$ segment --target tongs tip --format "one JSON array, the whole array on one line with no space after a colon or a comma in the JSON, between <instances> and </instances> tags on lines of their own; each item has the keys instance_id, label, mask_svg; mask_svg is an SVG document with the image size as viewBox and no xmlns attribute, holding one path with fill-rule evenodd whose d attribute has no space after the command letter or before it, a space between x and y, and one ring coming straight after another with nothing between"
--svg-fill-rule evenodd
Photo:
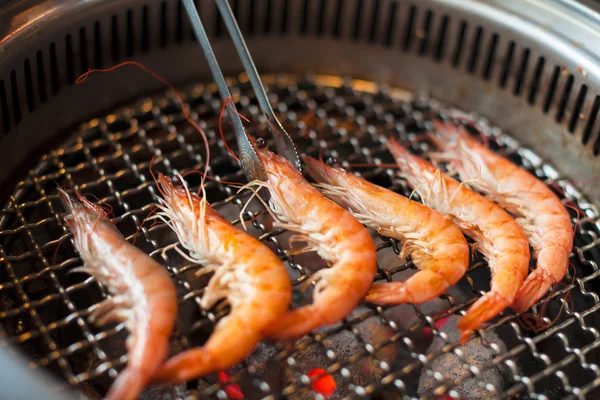
<instances>
[{"instance_id":1,"label":"tongs tip","mask_svg":"<svg viewBox=\"0 0 600 400\"><path fill-rule=\"evenodd\" d=\"M297 170L301 172L301 162L295 145L277 118L269 102L268 98L257 71L228 2L224 0L217 0L217 5L243 64L246 73L256 94L260 108L267 118L269 131L274 136L278 154L288 160ZM234 130L239 149L242 168L249 179L266 181L266 174L251 141L247 135L233 103L230 103L231 111L229 115L234 126ZM226 99L230 96L226 81L220 69L194 3L192 0L184 0L184 4L193 28L206 57L222 98Z\"/></svg>"},{"instance_id":2,"label":"tongs tip","mask_svg":"<svg viewBox=\"0 0 600 400\"><path fill-rule=\"evenodd\" d=\"M298 151L293 141L290 136L277 119L268 122L269 130L274 137L278 154L290 162L294 168L300 172L302 172L302 167Z\"/></svg>"}]
</instances>

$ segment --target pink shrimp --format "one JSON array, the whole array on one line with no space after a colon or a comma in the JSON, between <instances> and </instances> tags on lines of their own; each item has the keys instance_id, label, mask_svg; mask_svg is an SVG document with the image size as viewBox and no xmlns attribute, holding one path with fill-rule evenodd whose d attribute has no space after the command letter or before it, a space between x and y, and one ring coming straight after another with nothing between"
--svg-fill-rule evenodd
<instances>
[{"instance_id":1,"label":"pink shrimp","mask_svg":"<svg viewBox=\"0 0 600 400\"><path fill-rule=\"evenodd\" d=\"M425 204L450 217L464 233L476 242L477 250L487 258L492 275L491 290L476 301L459 322L458 326L463 332L462 341L466 340L473 330L478 329L481 324L496 316L512 303L527 274L530 254L527 239L521 228L510 215L497 205L444 174L430 163L419 157L410 154L394 140L390 140L387 145L400 167L402 174L423 200Z\"/></svg>"},{"instance_id":2,"label":"pink shrimp","mask_svg":"<svg viewBox=\"0 0 600 400\"><path fill-rule=\"evenodd\" d=\"M369 302L388 304L409 303L422 303L438 296L462 277L469 266L469 250L468 245L460 229L447 217L417 202L408 199L401 195L371 183L338 167L331 167L311 157L305 156L304 160L307 172L319 183L319 187L325 195L347 209L363 224L378 231L380 234L398 239L402 242L402 251L400 255L402 259L409 255L420 270L405 282L392 282L373 285L366 298Z\"/></svg>"},{"instance_id":3,"label":"pink shrimp","mask_svg":"<svg viewBox=\"0 0 600 400\"><path fill-rule=\"evenodd\" d=\"M313 304L294 309L279 320L269 331L269 337L278 340L293 339L301 336L321 326L338 322L347 316L361 301L371 286L376 272L376 251L374 243L367 230L348 212L324 196L306 180L288 161L264 148L256 146L256 150L267 176L267 181L258 185L268 188L270 195L270 207L276 219L275 225L298 233L290 239L291 243L303 242L308 245L300 251L315 251L329 264L329 268L324 268L313 274L312 278L318 280L313 292Z\"/></svg>"},{"instance_id":4,"label":"pink shrimp","mask_svg":"<svg viewBox=\"0 0 600 400\"><path fill-rule=\"evenodd\" d=\"M128 353L127 367L121 372L107 394L107 398L113 400L134 399L138 397L145 385L149 383L166 358L169 347L169 340L177 312L177 295L175 287L165 268L141 250L126 241L122 235L100 207L79 196L75 200L59 187L59 197L67 212L65 220L73 234L75 246L86 266L73 269L71 272L84 272L93 276L107 288L111 296L100 304L89 316L89 320L100 325L115 321L124 322L130 334L126 342Z\"/></svg>"},{"instance_id":5,"label":"pink shrimp","mask_svg":"<svg viewBox=\"0 0 600 400\"><path fill-rule=\"evenodd\" d=\"M518 311L525 311L545 295L550 287L563 279L569 264L568 258L573 246L573 229L570 216L558 197L542 182L528 172L501 156L496 154L473 138L463 129L458 129L453 125L436 121L435 126L441 139L435 140L438 145L451 160L453 165L463 180L514 215L528 237L534 252L533 256L537 259L537 267L526 279L515 300L513 307Z\"/></svg>"},{"instance_id":6,"label":"pink shrimp","mask_svg":"<svg viewBox=\"0 0 600 400\"><path fill-rule=\"evenodd\" d=\"M205 310L225 298L231 307L231 312L217 323L210 337L204 346L187 350L168 360L159 374L157 380L177 383L191 380L210 373L226 370L246 357L263 338L265 330L287 312L291 299L291 284L286 270L282 262L266 245L227 222L209 205L205 199L190 191L181 177L176 175L172 180L159 173L158 184L164 199L160 199L159 212L156 217L169 225L177 235L181 245L189 254L178 247L174 247L185 258L204 267L198 273L214 272L205 290L200 304Z\"/></svg>"}]
</instances>

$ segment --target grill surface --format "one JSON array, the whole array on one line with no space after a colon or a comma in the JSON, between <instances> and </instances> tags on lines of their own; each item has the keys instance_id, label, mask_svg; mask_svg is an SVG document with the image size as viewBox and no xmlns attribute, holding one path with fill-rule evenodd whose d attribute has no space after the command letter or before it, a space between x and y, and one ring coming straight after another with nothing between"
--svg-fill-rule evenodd
<instances>
[{"instance_id":1,"label":"grill surface","mask_svg":"<svg viewBox=\"0 0 600 400\"><path fill-rule=\"evenodd\" d=\"M161 251L176 240L165 225L141 225L151 209L156 188L147 168L154 155L154 171L182 172L202 168L203 148L198 135L185 123L172 93L161 93L84 123L65 144L43 156L38 164L15 188L0 216L0 333L29 354L32 367L49 369L93 398L103 394L127 359L122 345L127 333L121 325L101 328L88 324L85 319L106 293L91 277L67 272L81 264L60 216L62 209L56 195L57 185L75 188L112 206L118 228L132 241L165 264L178 284L180 299L179 326L173 337L173 351L203 343L213 325L227 311L201 310L199 303L204 282L194 276L197 266L188 265L174 250ZM461 314L488 286L489 274L484 261L475 256L469 273L440 299L421 306L376 307L363 305L343 323L301 339L296 345L263 345L254 353L252 368L248 361L231 372L248 398L277 397L318 398L305 374L312 368L325 368L337 382L336 396L370 396L381 398L415 397L420 373L441 377L428 369L442 353L454 353L460 360L461 379L438 382L436 392L418 393L429 398L449 392L473 375L481 390L495 396L543 399L586 396L600 385L600 339L596 326L600 326L597 264L600 227L596 208L583 199L573 183L561 178L555 170L498 129L489 129L492 146L555 188L565 203L578 207L582 215L577 225L571 272L549 302L544 321L551 326L535 331L526 329L516 316L508 311L485 331L482 346L496 355L489 363L469 368L465 354L434 323L451 314ZM304 76L281 75L265 77L273 104L302 152L318 155L319 146L325 147L325 154L353 164L394 162L381 139L392 134L419 152L429 150L422 136L429 119L443 111L435 100L362 81L320 75ZM211 175L223 181L245 182L240 169L217 138L217 117L220 106L213 86L198 84L181 90L186 103L208 131L211 147ZM287 263L296 289L323 263L313 257L286 255L287 232L271 229L263 216L246 225L250 232L269 244ZM399 243L373 234L378 243L379 279L403 279L415 270L411 262L398 262ZM212 180L207 183L208 201L225 216L240 226L239 213L249 196ZM180 394L226 397L228 392L213 376L178 388L162 388L166 399ZM264 130L247 82L232 81L235 101L241 111L253 119L248 131L260 135ZM370 180L407 196L412 192L391 168L362 167L352 169ZM485 375L494 370L502 371L505 383L499 388ZM439 353L427 354L427 349L434 340L448 343ZM244 219L252 219L261 208L254 204ZM311 298L297 290L296 303ZM196 175L187 176L192 187L200 182ZM229 143L234 143L232 132L224 131ZM487 339L496 334L505 345Z\"/></svg>"}]
</instances>

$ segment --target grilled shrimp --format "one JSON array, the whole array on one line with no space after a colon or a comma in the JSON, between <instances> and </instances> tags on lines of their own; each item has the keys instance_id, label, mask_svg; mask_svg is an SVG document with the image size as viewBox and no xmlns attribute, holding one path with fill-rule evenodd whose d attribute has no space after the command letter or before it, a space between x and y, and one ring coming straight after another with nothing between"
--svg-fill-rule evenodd
<instances>
[{"instance_id":1,"label":"grilled shrimp","mask_svg":"<svg viewBox=\"0 0 600 400\"><path fill-rule=\"evenodd\" d=\"M378 231L380 234L398 239L403 243L400 259L410 255L414 263L421 270L404 282L392 282L373 285L366 298L369 302L388 304L409 303L422 303L438 296L462 277L469 266L469 250L468 245L460 229L447 217L419 203L369 182L338 167L331 167L311 157L305 156L304 160L307 172L319 183L319 187L324 194L348 210L363 224Z\"/></svg>"},{"instance_id":2,"label":"grilled shrimp","mask_svg":"<svg viewBox=\"0 0 600 400\"><path fill-rule=\"evenodd\" d=\"M329 268L321 269L312 276L318 280L313 292L313 303L292 310L277 322L269 331L269 337L278 340L297 338L321 326L338 322L348 315L361 301L372 284L376 271L376 251L374 243L367 230L348 212L324 196L302 177L288 161L264 148L256 148L257 153L267 175L267 182L261 184L270 190L270 207L277 220L275 225L297 233L290 239L290 243L306 242L305 251L315 251L328 262Z\"/></svg>"},{"instance_id":3,"label":"grilled shrimp","mask_svg":"<svg viewBox=\"0 0 600 400\"><path fill-rule=\"evenodd\" d=\"M102 209L80 196L76 199L72 198L63 190L59 188L59 196L67 212L65 220L73 234L75 246L85 265L70 272L87 272L104 285L112 296L100 304L89 316L89 320L100 325L115 321L124 322L130 334L126 342L128 353L127 367L122 371L108 392L107 398L115 400L135 399L155 374L167 355L169 347L169 339L177 313L177 294L174 285L165 268L141 250L126 241Z\"/></svg>"},{"instance_id":4,"label":"grilled shrimp","mask_svg":"<svg viewBox=\"0 0 600 400\"><path fill-rule=\"evenodd\" d=\"M400 167L402 174L417 192L425 204L450 217L464 233L475 241L477 250L487 258L492 275L491 290L476 301L457 325L463 332L462 341L466 340L473 330L478 329L481 324L494 317L512 304L527 274L530 255L527 239L520 226L502 208L444 174L430 163L409 153L394 140L390 140L387 145Z\"/></svg>"},{"instance_id":5,"label":"grilled shrimp","mask_svg":"<svg viewBox=\"0 0 600 400\"><path fill-rule=\"evenodd\" d=\"M516 221L521 225L534 251L533 257L537 259L537 268L528 276L516 297L513 307L518 311L525 311L546 294L550 287L563 279L569 264L568 258L573 246L573 230L569 214L557 196L543 183L528 172L490 150L470 136L467 132L452 125L437 121L435 126L441 139L436 141L446 155L450 157L453 165L464 181L469 181L471 186L479 191L517 217Z\"/></svg>"},{"instance_id":6,"label":"grilled shrimp","mask_svg":"<svg viewBox=\"0 0 600 400\"><path fill-rule=\"evenodd\" d=\"M172 180L159 173L158 184L164 199L160 199L158 218L168 224L178 236L181 245L189 254L176 247L182 256L190 261L204 266L198 273L214 272L201 299L201 306L206 310L225 298L232 311L217 323L210 337L204 346L187 350L175 356L166 362L157 379L177 383L191 380L200 376L227 369L245 358L263 338L265 329L287 312L291 299L291 284L285 267L276 255L264 244L227 222L202 198L189 190L181 177L175 176Z\"/></svg>"}]
</instances>

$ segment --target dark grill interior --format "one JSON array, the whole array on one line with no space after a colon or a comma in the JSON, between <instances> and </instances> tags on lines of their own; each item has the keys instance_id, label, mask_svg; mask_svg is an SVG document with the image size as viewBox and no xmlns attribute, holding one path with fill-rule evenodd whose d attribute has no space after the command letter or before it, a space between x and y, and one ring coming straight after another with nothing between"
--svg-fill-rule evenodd
<instances>
[{"instance_id":1,"label":"dark grill interior","mask_svg":"<svg viewBox=\"0 0 600 400\"><path fill-rule=\"evenodd\" d=\"M67 272L81 264L60 216L62 209L56 195L56 185L73 188L112 207L117 226L131 240L166 265L178 285L180 300L178 326L172 341L172 352L203 343L216 320L227 313L227 309L200 310L199 302L206 279L193 276L198 266L189 265L173 250L161 251L177 240L165 225L141 224L150 213L156 189L149 173L149 162L154 155L154 171L183 173L203 167L203 146L197 133L184 121L173 93L160 93L82 124L63 146L47 153L15 188L0 215L0 333L28 353L33 368L47 368L92 398L102 396L126 360L123 344L127 332L119 324L101 328L86 323L86 317L106 294L91 277ZM337 382L336 398L359 395L393 399L403 395L416 397L420 374L437 380L417 395L432 398L464 386L469 378L483 393L511 398L555 399L585 395L600 385L600 339L596 326L600 326L598 288L599 230L597 209L586 201L571 182L562 178L554 168L496 128L485 128L493 147L549 184L566 203L580 209L570 272L548 301L541 329L526 329L524 320L507 311L485 330L483 339L473 339L459 350L450 325L439 325L448 315L461 313L490 285L486 263L475 254L469 273L440 299L420 306L377 307L362 305L344 322L304 338L296 344L260 345L248 362L229 371L248 399L271 395L298 399L315 397L307 372L314 368L325 368ZM394 135L420 154L431 149L423 138L429 119L446 112L435 100L367 82L322 75L282 75L265 77L274 107L301 151L318 156L318 147L325 146L324 154L352 164L394 163L381 138ZM220 103L212 85L199 84L183 88L182 94L193 115L207 131L210 139L212 177L224 181L245 183L243 174L218 138L217 126ZM287 256L287 231L272 230L258 203L253 203L244 217L249 231L271 246L286 262L296 288L295 306L310 299L310 290L304 294L298 289L322 263L315 255ZM378 244L379 280L404 279L415 270L411 262L398 261L399 243L373 234ZM211 180L207 185L208 200L223 215L241 227L239 212L250 195ZM250 117L249 132L259 136L266 131L247 82L232 81L232 91L239 111ZM227 397L225 387L213 376L180 387L160 389L167 399L182 394ZM410 197L412 192L390 167L353 167L371 181ZM469 369L471 351L489 354L487 361ZM460 376L455 381L442 379L440 372L454 368ZM199 175L187 175L190 185L197 188ZM234 144L233 134L226 129L227 143ZM449 364L438 364L443 357L455 357ZM428 353L432 341L437 349ZM572 211L574 224L578 213Z\"/></svg>"}]
</instances>

